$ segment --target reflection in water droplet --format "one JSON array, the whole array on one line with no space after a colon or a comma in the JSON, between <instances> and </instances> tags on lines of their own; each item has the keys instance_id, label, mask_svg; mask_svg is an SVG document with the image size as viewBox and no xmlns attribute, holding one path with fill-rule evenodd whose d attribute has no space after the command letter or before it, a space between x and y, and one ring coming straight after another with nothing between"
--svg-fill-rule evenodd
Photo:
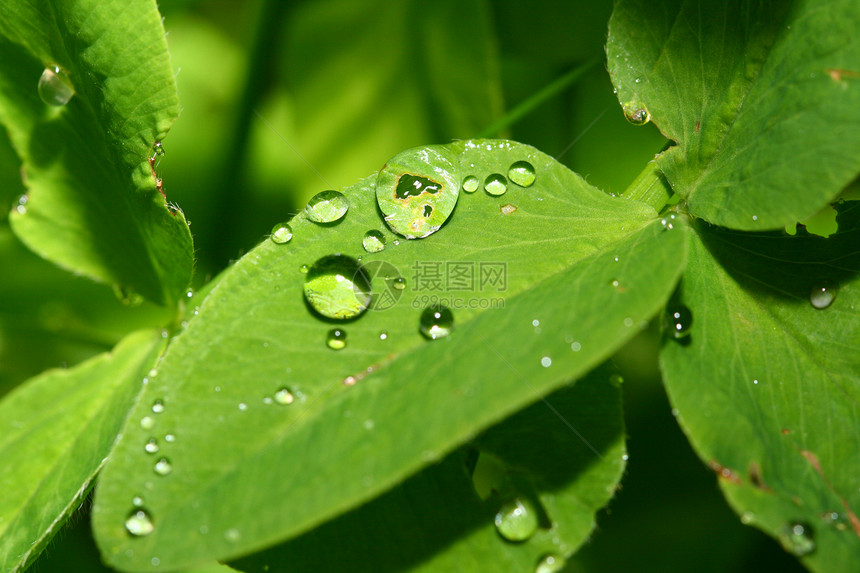
<instances>
[{"instance_id":1,"label":"reflection in water droplet","mask_svg":"<svg viewBox=\"0 0 860 573\"><path fill-rule=\"evenodd\" d=\"M140 421L140 427L145 430L149 430L154 427L155 421L152 417L148 416L144 416Z\"/></svg>"},{"instance_id":2,"label":"reflection in water droplet","mask_svg":"<svg viewBox=\"0 0 860 573\"><path fill-rule=\"evenodd\" d=\"M170 474L172 470L172 465L167 458L162 458L156 462L153 469L156 474L163 476Z\"/></svg>"},{"instance_id":3,"label":"reflection in water droplet","mask_svg":"<svg viewBox=\"0 0 860 573\"><path fill-rule=\"evenodd\" d=\"M295 400L295 395L288 388L284 387L276 392L273 397L275 402L282 405L287 405L292 404Z\"/></svg>"},{"instance_id":4,"label":"reflection in water droplet","mask_svg":"<svg viewBox=\"0 0 860 573\"><path fill-rule=\"evenodd\" d=\"M779 532L779 539L783 547L792 554L798 557L808 555L815 551L816 545L814 538L814 532L812 528L809 524L801 522L794 522L782 528Z\"/></svg>"},{"instance_id":5,"label":"reflection in water droplet","mask_svg":"<svg viewBox=\"0 0 860 573\"><path fill-rule=\"evenodd\" d=\"M332 190L328 190L319 193L310 199L305 209L305 214L308 219L317 223L330 223L338 221L344 217L348 210L349 204L346 198L342 193Z\"/></svg>"},{"instance_id":6,"label":"reflection in water droplet","mask_svg":"<svg viewBox=\"0 0 860 573\"><path fill-rule=\"evenodd\" d=\"M374 230L370 230L365 235L362 241L362 245L365 251L369 253L377 253L384 250L386 243L385 239L381 232Z\"/></svg>"},{"instance_id":7,"label":"reflection in water droplet","mask_svg":"<svg viewBox=\"0 0 860 573\"><path fill-rule=\"evenodd\" d=\"M424 308L420 318L419 329L422 334L429 339L434 340L448 336L453 331L454 325L454 319L453 314L449 308L439 305Z\"/></svg>"},{"instance_id":8,"label":"reflection in water droplet","mask_svg":"<svg viewBox=\"0 0 860 573\"><path fill-rule=\"evenodd\" d=\"M138 537L149 535L154 531L154 525L151 518L146 510L142 509L134 509L125 522L125 527L129 534Z\"/></svg>"},{"instance_id":9,"label":"reflection in water droplet","mask_svg":"<svg viewBox=\"0 0 860 573\"><path fill-rule=\"evenodd\" d=\"M66 105L74 95L75 91L67 73L58 66L54 65L45 68L38 82L38 93L41 100L45 103L52 106L58 107Z\"/></svg>"},{"instance_id":10,"label":"reflection in water droplet","mask_svg":"<svg viewBox=\"0 0 860 573\"><path fill-rule=\"evenodd\" d=\"M478 178L472 175L468 175L470 176L465 177L462 184L463 190L468 193L473 193L479 188L480 182Z\"/></svg>"},{"instance_id":11,"label":"reflection in water droplet","mask_svg":"<svg viewBox=\"0 0 860 573\"><path fill-rule=\"evenodd\" d=\"M164 405L162 400L160 399L156 399L153 403L152 408L151 408L153 413L162 413L164 410Z\"/></svg>"},{"instance_id":12,"label":"reflection in water droplet","mask_svg":"<svg viewBox=\"0 0 860 573\"><path fill-rule=\"evenodd\" d=\"M530 538L536 531L538 527L538 513L528 500L517 498L506 503L500 508L495 517L495 525L498 532L504 539L514 542L524 541Z\"/></svg>"},{"instance_id":13,"label":"reflection in water droplet","mask_svg":"<svg viewBox=\"0 0 860 573\"><path fill-rule=\"evenodd\" d=\"M508 178L514 183L522 187L528 187L532 185L536 178L534 167L528 161L519 161L512 164L509 169Z\"/></svg>"},{"instance_id":14,"label":"reflection in water droplet","mask_svg":"<svg viewBox=\"0 0 860 573\"><path fill-rule=\"evenodd\" d=\"M645 106L637 102L630 102L623 105L624 115L628 122L635 125L643 125L649 122L651 118L649 113Z\"/></svg>"},{"instance_id":15,"label":"reflection in water droplet","mask_svg":"<svg viewBox=\"0 0 860 573\"><path fill-rule=\"evenodd\" d=\"M499 196L504 194L507 190L507 180L502 174L491 174L485 179L484 188L487 193L494 196Z\"/></svg>"},{"instance_id":16,"label":"reflection in water droplet","mask_svg":"<svg viewBox=\"0 0 860 573\"><path fill-rule=\"evenodd\" d=\"M315 262L309 270L304 282L304 294L307 301L316 312L327 318L346 320L360 316L368 307L372 298L371 283L369 278L356 260L344 255L335 254L324 257Z\"/></svg>"},{"instance_id":17,"label":"reflection in water droplet","mask_svg":"<svg viewBox=\"0 0 860 573\"><path fill-rule=\"evenodd\" d=\"M150 438L146 443L144 447L145 452L152 454L156 453L160 450L156 438Z\"/></svg>"},{"instance_id":18,"label":"reflection in water droplet","mask_svg":"<svg viewBox=\"0 0 860 573\"><path fill-rule=\"evenodd\" d=\"M406 287L406 280L402 277L397 277L392 280L391 284L394 289L398 290L404 290Z\"/></svg>"},{"instance_id":19,"label":"reflection in water droplet","mask_svg":"<svg viewBox=\"0 0 860 573\"><path fill-rule=\"evenodd\" d=\"M535 573L558 573L565 567L566 561L563 557L549 553L540 560L535 570Z\"/></svg>"},{"instance_id":20,"label":"reflection in water droplet","mask_svg":"<svg viewBox=\"0 0 860 573\"><path fill-rule=\"evenodd\" d=\"M271 237L272 242L276 244L284 244L290 242L293 236L291 227L286 223L279 223L272 228Z\"/></svg>"},{"instance_id":21,"label":"reflection in water droplet","mask_svg":"<svg viewBox=\"0 0 860 573\"><path fill-rule=\"evenodd\" d=\"M336 350L340 350L346 347L347 343L346 338L347 336L345 331L341 329L331 329L327 334L326 339L326 343L329 348Z\"/></svg>"},{"instance_id":22,"label":"reflection in water droplet","mask_svg":"<svg viewBox=\"0 0 860 573\"><path fill-rule=\"evenodd\" d=\"M665 327L671 334L674 338L679 339L689 335L693 317L691 312L685 305L676 305L671 307L667 307L665 318Z\"/></svg>"},{"instance_id":23,"label":"reflection in water droplet","mask_svg":"<svg viewBox=\"0 0 860 573\"><path fill-rule=\"evenodd\" d=\"M813 287L810 293L810 302L814 308L821 310L829 307L836 298L837 290L836 286L828 282L824 282Z\"/></svg>"}]
</instances>

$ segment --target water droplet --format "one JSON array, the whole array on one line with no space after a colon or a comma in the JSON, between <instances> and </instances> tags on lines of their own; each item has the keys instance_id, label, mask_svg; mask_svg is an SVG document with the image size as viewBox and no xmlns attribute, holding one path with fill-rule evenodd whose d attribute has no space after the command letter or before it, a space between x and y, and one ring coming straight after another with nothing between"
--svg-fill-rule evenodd
<instances>
[{"instance_id":1,"label":"water droplet","mask_svg":"<svg viewBox=\"0 0 860 573\"><path fill-rule=\"evenodd\" d=\"M74 88L68 75L63 69L56 65L52 65L45 68L38 82L38 93L41 100L48 105L59 107L67 104L75 93Z\"/></svg>"},{"instance_id":2,"label":"water droplet","mask_svg":"<svg viewBox=\"0 0 860 573\"><path fill-rule=\"evenodd\" d=\"M420 320L419 329L422 334L429 339L434 340L448 336L452 331L454 327L454 318L451 310L446 307L439 305L426 307L421 315Z\"/></svg>"},{"instance_id":3,"label":"water droplet","mask_svg":"<svg viewBox=\"0 0 860 573\"><path fill-rule=\"evenodd\" d=\"M541 366L546 367L544 368L551 366L552 364L552 360L549 356L545 356L541 358Z\"/></svg>"},{"instance_id":4,"label":"water droplet","mask_svg":"<svg viewBox=\"0 0 860 573\"><path fill-rule=\"evenodd\" d=\"M484 188L487 193L494 196L499 196L504 194L507 190L507 180L502 174L491 174L485 179Z\"/></svg>"},{"instance_id":5,"label":"water droplet","mask_svg":"<svg viewBox=\"0 0 860 573\"><path fill-rule=\"evenodd\" d=\"M151 416L144 416L140 421L140 427L145 430L149 430L154 427L155 421Z\"/></svg>"},{"instance_id":6,"label":"water droplet","mask_svg":"<svg viewBox=\"0 0 860 573\"><path fill-rule=\"evenodd\" d=\"M150 438L146 443L144 447L145 452L152 454L156 453L160 450L156 438Z\"/></svg>"},{"instance_id":7,"label":"water droplet","mask_svg":"<svg viewBox=\"0 0 860 573\"><path fill-rule=\"evenodd\" d=\"M365 312L372 299L372 295L370 279L356 260L344 255L335 254L324 257L315 262L309 270L304 282L304 295L311 307L319 314L328 318L345 320L354 318Z\"/></svg>"},{"instance_id":8,"label":"water droplet","mask_svg":"<svg viewBox=\"0 0 860 573\"><path fill-rule=\"evenodd\" d=\"M272 228L271 237L272 242L276 244L284 244L290 242L293 236L291 227L286 223L279 223Z\"/></svg>"},{"instance_id":9,"label":"water droplet","mask_svg":"<svg viewBox=\"0 0 860 573\"><path fill-rule=\"evenodd\" d=\"M571 350L575 352L579 352L582 348L581 343L574 341L576 342L571 343Z\"/></svg>"},{"instance_id":10,"label":"water droplet","mask_svg":"<svg viewBox=\"0 0 860 573\"><path fill-rule=\"evenodd\" d=\"M794 522L782 528L779 532L779 539L783 547L788 551L798 557L808 555L815 551L816 545L814 538L814 532L812 528L809 524L801 522Z\"/></svg>"},{"instance_id":11,"label":"water droplet","mask_svg":"<svg viewBox=\"0 0 860 573\"><path fill-rule=\"evenodd\" d=\"M17 205L15 209L17 213L23 215L28 211L26 206L29 201L29 196L25 194L18 197Z\"/></svg>"},{"instance_id":12,"label":"water droplet","mask_svg":"<svg viewBox=\"0 0 860 573\"><path fill-rule=\"evenodd\" d=\"M275 393L273 397L275 402L282 405L287 405L292 404L295 400L295 395L288 388L284 387L279 390Z\"/></svg>"},{"instance_id":13,"label":"water droplet","mask_svg":"<svg viewBox=\"0 0 860 573\"><path fill-rule=\"evenodd\" d=\"M755 516L753 512L749 511L744 511L740 518L741 522L745 525L749 525L755 521Z\"/></svg>"},{"instance_id":14,"label":"water droplet","mask_svg":"<svg viewBox=\"0 0 860 573\"><path fill-rule=\"evenodd\" d=\"M226 531L224 535L225 539L229 542L236 542L240 539L241 535L238 529L232 528Z\"/></svg>"},{"instance_id":15,"label":"water droplet","mask_svg":"<svg viewBox=\"0 0 860 573\"><path fill-rule=\"evenodd\" d=\"M541 559L536 566L535 573L558 573L565 567L566 561L563 557L552 554L548 554Z\"/></svg>"},{"instance_id":16,"label":"water droplet","mask_svg":"<svg viewBox=\"0 0 860 573\"><path fill-rule=\"evenodd\" d=\"M175 435L173 434L166 434L164 437L165 442L172 443L175 441Z\"/></svg>"},{"instance_id":17,"label":"water droplet","mask_svg":"<svg viewBox=\"0 0 860 573\"><path fill-rule=\"evenodd\" d=\"M620 282L616 279L614 279L610 281L610 286L611 286L617 289L620 287Z\"/></svg>"},{"instance_id":18,"label":"water droplet","mask_svg":"<svg viewBox=\"0 0 860 573\"><path fill-rule=\"evenodd\" d=\"M328 347L334 350L340 350L346 347L347 343L347 335L345 331L341 329L332 329L328 331L326 338L326 343Z\"/></svg>"},{"instance_id":19,"label":"water droplet","mask_svg":"<svg viewBox=\"0 0 860 573\"><path fill-rule=\"evenodd\" d=\"M508 215L513 213L517 211L517 207L512 204L509 203L504 205L500 207L500 212L504 215Z\"/></svg>"},{"instance_id":20,"label":"water droplet","mask_svg":"<svg viewBox=\"0 0 860 573\"><path fill-rule=\"evenodd\" d=\"M631 102L623 105L624 115L628 122L635 125L643 125L649 122L651 118L649 112L641 103L635 102Z\"/></svg>"},{"instance_id":21,"label":"water droplet","mask_svg":"<svg viewBox=\"0 0 860 573\"><path fill-rule=\"evenodd\" d=\"M517 498L504 504L495 515L495 525L498 532L504 539L515 542L524 541L530 538L536 531L538 527L538 517L537 512L528 500Z\"/></svg>"},{"instance_id":22,"label":"water droplet","mask_svg":"<svg viewBox=\"0 0 860 573\"><path fill-rule=\"evenodd\" d=\"M402 277L397 277L392 280L391 284L394 289L398 290L404 290L406 287L406 280Z\"/></svg>"},{"instance_id":23,"label":"water droplet","mask_svg":"<svg viewBox=\"0 0 860 573\"><path fill-rule=\"evenodd\" d=\"M154 531L154 525L151 518L146 510L142 509L134 509L125 521L125 527L129 534L138 537L149 535Z\"/></svg>"},{"instance_id":24,"label":"water droplet","mask_svg":"<svg viewBox=\"0 0 860 573\"><path fill-rule=\"evenodd\" d=\"M150 561L151 565L155 567L159 566L160 564L160 558L156 557L152 557Z\"/></svg>"},{"instance_id":25,"label":"water droplet","mask_svg":"<svg viewBox=\"0 0 860 573\"><path fill-rule=\"evenodd\" d=\"M816 285L812 288L810 294L810 302L814 308L819 309L819 310L828 308L836 298L837 290L836 286L828 282L827 282Z\"/></svg>"},{"instance_id":26,"label":"water droplet","mask_svg":"<svg viewBox=\"0 0 860 573\"><path fill-rule=\"evenodd\" d=\"M240 402L238 405L238 409L241 411L246 411L247 409L247 404L243 402Z\"/></svg>"},{"instance_id":27,"label":"water droplet","mask_svg":"<svg viewBox=\"0 0 860 573\"><path fill-rule=\"evenodd\" d=\"M376 189L377 201L386 223L392 231L409 239L424 238L437 231L453 213L459 196L460 182L455 176L458 157L444 146L428 146L404 151L391 159L379 173Z\"/></svg>"},{"instance_id":28,"label":"water droplet","mask_svg":"<svg viewBox=\"0 0 860 573\"><path fill-rule=\"evenodd\" d=\"M686 306L680 305L668 307L665 316L665 327L671 334L674 338L679 339L689 335L693 317L691 312Z\"/></svg>"},{"instance_id":29,"label":"water droplet","mask_svg":"<svg viewBox=\"0 0 860 573\"><path fill-rule=\"evenodd\" d=\"M156 399L153 403L152 408L151 408L153 413L161 413L163 412L165 407L164 406L163 401L160 399Z\"/></svg>"},{"instance_id":30,"label":"water droplet","mask_svg":"<svg viewBox=\"0 0 860 573\"><path fill-rule=\"evenodd\" d=\"M162 458L156 462L153 469L156 474L163 476L170 474L173 468L171 462L166 458Z\"/></svg>"},{"instance_id":31,"label":"water droplet","mask_svg":"<svg viewBox=\"0 0 860 573\"><path fill-rule=\"evenodd\" d=\"M307 274L309 270L309 266L304 264L299 267L299 272L303 274Z\"/></svg>"},{"instance_id":32,"label":"water droplet","mask_svg":"<svg viewBox=\"0 0 860 573\"><path fill-rule=\"evenodd\" d=\"M153 144L152 151L152 155L150 156L150 160L153 161L157 158L165 156L165 151L162 142L157 141Z\"/></svg>"},{"instance_id":33,"label":"water droplet","mask_svg":"<svg viewBox=\"0 0 860 573\"><path fill-rule=\"evenodd\" d=\"M382 331L381 333L380 331L379 338L381 340L385 340L388 338L388 334L386 331Z\"/></svg>"},{"instance_id":34,"label":"water droplet","mask_svg":"<svg viewBox=\"0 0 860 573\"><path fill-rule=\"evenodd\" d=\"M534 166L526 161L517 161L510 166L508 174L508 178L514 183L522 187L528 187L532 185L536 178Z\"/></svg>"},{"instance_id":35,"label":"water droplet","mask_svg":"<svg viewBox=\"0 0 860 573\"><path fill-rule=\"evenodd\" d=\"M847 518L835 511L829 511L821 514L822 518L827 525L833 526L836 530L844 531L848 529L849 522Z\"/></svg>"},{"instance_id":36,"label":"water droplet","mask_svg":"<svg viewBox=\"0 0 860 573\"><path fill-rule=\"evenodd\" d=\"M377 253L384 250L386 243L385 239L381 232L374 230L369 230L365 235L362 241L362 246L367 253Z\"/></svg>"},{"instance_id":37,"label":"water droplet","mask_svg":"<svg viewBox=\"0 0 860 573\"><path fill-rule=\"evenodd\" d=\"M470 176L465 177L462 184L463 190L468 193L473 193L479 188L480 182L478 178L472 175L468 175Z\"/></svg>"},{"instance_id":38,"label":"water droplet","mask_svg":"<svg viewBox=\"0 0 860 573\"><path fill-rule=\"evenodd\" d=\"M305 214L308 219L317 223L332 223L338 221L344 217L348 210L349 206L347 199L342 193L332 190L328 190L319 193L310 199L305 209Z\"/></svg>"}]
</instances>

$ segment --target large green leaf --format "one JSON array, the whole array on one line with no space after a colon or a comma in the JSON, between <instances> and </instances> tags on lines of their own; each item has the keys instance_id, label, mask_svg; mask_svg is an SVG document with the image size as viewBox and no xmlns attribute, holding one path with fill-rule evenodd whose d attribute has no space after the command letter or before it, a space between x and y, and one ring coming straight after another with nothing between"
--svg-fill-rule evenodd
<instances>
[{"instance_id":1,"label":"large green leaf","mask_svg":"<svg viewBox=\"0 0 860 573\"><path fill-rule=\"evenodd\" d=\"M620 101L630 115L644 109L665 135L678 143L659 158L660 165L676 192L688 201L690 212L711 222L736 229L755 230L775 229L811 216L826 205L860 170L860 4L854 0L740 1L676 0L656 3L648 0L619 0L609 25L608 61Z\"/></svg>"},{"instance_id":2,"label":"large green leaf","mask_svg":"<svg viewBox=\"0 0 860 573\"><path fill-rule=\"evenodd\" d=\"M2 473L3 494L0 498L0 569L7 571L22 571L41 551L81 502L98 470L103 463L133 401L140 390L140 382L166 344L159 332L141 331L127 337L109 354L100 355L70 370L52 370L28 382L0 401L0 456L3 460Z\"/></svg>"},{"instance_id":3,"label":"large green leaf","mask_svg":"<svg viewBox=\"0 0 860 573\"><path fill-rule=\"evenodd\" d=\"M749 234L698 227L698 234L692 237L688 264L681 283L681 300L693 313L690 338L680 341L668 340L660 356L668 392L680 422L701 457L718 473L724 493L743 520L781 539L788 550L803 557L805 564L817 571L846 571L846 565L860 563L860 492L856 478L860 472L860 234L860 202L839 205L839 231L827 240L801 231L794 237L781 234ZM789 535L792 524L804 524L816 548L800 536ZM821 287L836 295L829 307L818 309L811 304L811 292L819 307L826 303Z\"/></svg>"},{"instance_id":4,"label":"large green leaf","mask_svg":"<svg viewBox=\"0 0 860 573\"><path fill-rule=\"evenodd\" d=\"M385 491L486 428L595 366L636 333L666 300L684 264L686 226L661 223L646 204L606 196L549 157L529 147L511 142L484 140L435 147L436 152L453 158L452 176L458 183L471 174L482 180L525 159L535 168L536 182L525 188L510 182L504 196L461 192L455 213L439 231L421 240L396 239L379 216L374 176L346 190L349 212L340 223L314 224L301 217L292 222L293 240L283 245L265 241L226 272L171 347L111 457L97 491L93 522L105 560L123 570L148 570L153 556L166 568L180 567L208 557L231 558L297 535ZM341 325L315 317L302 295L305 276L299 269L333 253L363 257L364 267L373 278L374 310ZM430 342L419 334L419 315L434 301L453 309L455 325L452 335ZM146 536L130 537L123 524L132 510L130 498L141 495L155 529ZM382 252L363 253L362 238L368 230L379 230L388 244ZM137 422L158 399L164 407L153 430L143 431ZM346 348L337 352L326 346L327 332L335 327L347 332ZM162 454L174 468L168 476L155 475L154 466ZM296 399L286 406L276 403L280 388L289 388ZM161 450L155 457L143 448L153 438ZM405 279L406 289L396 289L398 275Z\"/></svg>"},{"instance_id":5,"label":"large green leaf","mask_svg":"<svg viewBox=\"0 0 860 573\"><path fill-rule=\"evenodd\" d=\"M329 571L374 572L435 571L482 572L497 568L493 564L504 564L505 571L532 571L542 559L561 568L567 555L586 539L593 527L593 514L611 498L624 465L623 429L619 388L612 386L607 368L599 368L570 387L566 387L490 429L467 448L460 449L376 499L296 539L235 563L245 573L260 571ZM494 527L494 514L517 494L530 501L543 517L535 533L522 543L505 542ZM501 490L491 494L486 489L491 483Z\"/></svg>"},{"instance_id":6,"label":"large green leaf","mask_svg":"<svg viewBox=\"0 0 860 573\"><path fill-rule=\"evenodd\" d=\"M150 160L155 142L162 140L178 112L176 90L158 10L152 0L72 0L60 2L34 0L7 5L0 26L0 116L22 161L28 195L11 213L12 228L33 251L74 272L87 275L169 306L179 299L189 282L192 265L191 236L181 211L169 209L158 188ZM40 99L40 75L55 64L66 71L75 93L65 105L53 106Z\"/></svg>"}]
</instances>

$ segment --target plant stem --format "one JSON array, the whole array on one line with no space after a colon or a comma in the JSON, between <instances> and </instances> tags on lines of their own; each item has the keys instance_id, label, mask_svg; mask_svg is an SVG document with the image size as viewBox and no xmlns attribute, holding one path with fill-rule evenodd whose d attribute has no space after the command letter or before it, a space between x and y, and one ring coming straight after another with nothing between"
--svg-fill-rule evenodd
<instances>
[{"instance_id":1,"label":"plant stem","mask_svg":"<svg viewBox=\"0 0 860 573\"><path fill-rule=\"evenodd\" d=\"M550 99L569 87L578 79L595 66L602 61L602 56L596 56L558 78L509 111L486 128L477 137L486 138L495 136L504 129L514 124Z\"/></svg>"},{"instance_id":2,"label":"plant stem","mask_svg":"<svg viewBox=\"0 0 860 573\"><path fill-rule=\"evenodd\" d=\"M659 212L666 206L673 194L673 191L663 175L661 170L657 164L656 160L650 160L643 170L625 190L622 194L623 197L639 201L649 205Z\"/></svg>"}]
</instances>

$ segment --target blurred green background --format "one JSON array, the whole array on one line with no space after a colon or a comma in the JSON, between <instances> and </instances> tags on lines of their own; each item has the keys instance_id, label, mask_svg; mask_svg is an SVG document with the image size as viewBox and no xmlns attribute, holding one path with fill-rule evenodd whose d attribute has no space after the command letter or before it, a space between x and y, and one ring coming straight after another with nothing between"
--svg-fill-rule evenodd
<instances>
[{"instance_id":1,"label":"blurred green background","mask_svg":"<svg viewBox=\"0 0 860 573\"><path fill-rule=\"evenodd\" d=\"M182 103L182 114L164 142L166 153L157 166L169 201L181 207L190 221L198 257L194 287L198 288L262 239L274 224L289 218L316 192L344 187L377 170L395 153L413 146L478 136L506 111L538 93L553 80L602 53L612 1L548 1L535 6L513 0L444 2L319 0L314 1L166 0L160 2ZM636 339L615 358L623 372L630 455L628 470L616 499L598 517L597 533L569 565L567 571L801 571L801 567L766 536L742 524L720 496L715 477L695 456L676 424L661 386L656 361L659 337L654 327ZM126 333L143 326L167 324L169 315L150 305L124 307L109 288L71 275L32 255L13 237L4 219L0 233L0 395L46 368L70 366L111 347ZM570 86L498 135L527 143L555 156L606 192L622 192L666 141L654 126L635 127L625 121L602 62ZM102 571L90 536L86 510L82 510L33 567L34 571ZM23 191L17 158L4 134L0 138L0 194L10 207Z\"/></svg>"}]
</instances>

